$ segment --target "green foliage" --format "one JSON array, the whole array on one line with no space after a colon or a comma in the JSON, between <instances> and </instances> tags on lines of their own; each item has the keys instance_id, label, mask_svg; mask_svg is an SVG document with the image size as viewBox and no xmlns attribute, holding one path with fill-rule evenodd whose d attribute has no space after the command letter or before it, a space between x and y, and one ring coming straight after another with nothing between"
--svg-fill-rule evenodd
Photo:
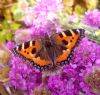
<instances>
[{"instance_id":1,"label":"green foliage","mask_svg":"<svg viewBox=\"0 0 100 95\"><path fill-rule=\"evenodd\" d=\"M8 41L12 40L12 38L13 36L11 32L10 33L8 29L8 32L6 29L2 29L4 30L0 31L0 42Z\"/></svg>"},{"instance_id":2,"label":"green foliage","mask_svg":"<svg viewBox=\"0 0 100 95\"><path fill-rule=\"evenodd\" d=\"M17 23L12 23L14 24L10 24L10 28L16 31L16 30L20 28L21 25Z\"/></svg>"},{"instance_id":3,"label":"green foliage","mask_svg":"<svg viewBox=\"0 0 100 95\"><path fill-rule=\"evenodd\" d=\"M81 5L77 5L75 8L75 13L79 15L81 15L85 13L86 9L85 8L80 6Z\"/></svg>"},{"instance_id":4,"label":"green foliage","mask_svg":"<svg viewBox=\"0 0 100 95\"><path fill-rule=\"evenodd\" d=\"M20 24L19 24L12 22L13 23L9 22L9 24L5 19L1 24L2 26L0 30L0 42L2 42L9 41L13 39L13 35L16 30L20 28Z\"/></svg>"},{"instance_id":5,"label":"green foliage","mask_svg":"<svg viewBox=\"0 0 100 95\"><path fill-rule=\"evenodd\" d=\"M14 3L16 4L13 4L12 9L13 17L15 21L18 21L22 19L24 15L24 14L21 9L18 8L18 3Z\"/></svg>"},{"instance_id":6,"label":"green foliage","mask_svg":"<svg viewBox=\"0 0 100 95\"><path fill-rule=\"evenodd\" d=\"M33 6L37 4L37 0L27 0L27 1L29 5L29 6Z\"/></svg>"},{"instance_id":7,"label":"green foliage","mask_svg":"<svg viewBox=\"0 0 100 95\"><path fill-rule=\"evenodd\" d=\"M95 30L93 34L93 32L89 34L89 38L96 42L100 44L100 30L96 31Z\"/></svg>"},{"instance_id":8,"label":"green foliage","mask_svg":"<svg viewBox=\"0 0 100 95\"><path fill-rule=\"evenodd\" d=\"M81 25L86 31L86 33L85 33L88 38L89 39L99 44L100 44L100 29L98 30L94 28L92 28L86 25L82 24Z\"/></svg>"}]
</instances>

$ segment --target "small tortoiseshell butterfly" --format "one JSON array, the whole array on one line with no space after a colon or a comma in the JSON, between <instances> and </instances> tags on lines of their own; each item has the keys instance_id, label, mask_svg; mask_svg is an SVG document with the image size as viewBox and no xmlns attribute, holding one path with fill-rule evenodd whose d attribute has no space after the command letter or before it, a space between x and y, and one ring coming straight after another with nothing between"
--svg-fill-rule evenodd
<instances>
[{"instance_id":1,"label":"small tortoiseshell butterfly","mask_svg":"<svg viewBox=\"0 0 100 95\"><path fill-rule=\"evenodd\" d=\"M42 39L38 39L31 41L26 42L21 44L22 45L19 45L13 49L14 54L22 57L31 62L33 66L41 70L46 70L53 66L54 64L59 65L59 64L61 65L68 64L72 55L72 51L73 49L76 45L79 40L84 37L84 31L86 30L82 29L70 29L72 30L67 30L62 32L53 34L49 37L48 35L44 35L46 36Z\"/></svg>"}]
</instances>

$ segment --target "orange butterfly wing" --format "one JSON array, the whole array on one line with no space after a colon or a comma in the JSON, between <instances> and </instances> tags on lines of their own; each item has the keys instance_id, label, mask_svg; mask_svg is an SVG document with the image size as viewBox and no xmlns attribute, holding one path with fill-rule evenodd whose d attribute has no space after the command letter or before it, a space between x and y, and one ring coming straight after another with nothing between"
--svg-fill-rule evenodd
<instances>
[{"instance_id":1,"label":"orange butterfly wing","mask_svg":"<svg viewBox=\"0 0 100 95\"><path fill-rule=\"evenodd\" d=\"M81 39L82 38L84 37L84 31L86 30L82 29L79 29L75 30L77 29L73 29L71 30L67 30L58 34L57 33L54 37L55 41L57 44L58 45L62 45L66 47L65 51L64 49L63 52L58 58L57 56L56 62L62 65L64 64L68 64L72 55L72 52L73 48L77 45L77 41L78 43Z\"/></svg>"},{"instance_id":2,"label":"orange butterfly wing","mask_svg":"<svg viewBox=\"0 0 100 95\"><path fill-rule=\"evenodd\" d=\"M41 47L42 49L41 41L40 40L36 40L34 41L30 41L23 43L15 48L14 47L13 52L14 54L19 56L25 59L30 61L33 65L35 67L42 70L43 69L48 69L51 64L49 63L52 63L48 60L46 60L46 58L41 60L40 57L37 56L36 58L36 54L39 50L40 52ZM45 54L44 52L43 57Z\"/></svg>"}]
</instances>

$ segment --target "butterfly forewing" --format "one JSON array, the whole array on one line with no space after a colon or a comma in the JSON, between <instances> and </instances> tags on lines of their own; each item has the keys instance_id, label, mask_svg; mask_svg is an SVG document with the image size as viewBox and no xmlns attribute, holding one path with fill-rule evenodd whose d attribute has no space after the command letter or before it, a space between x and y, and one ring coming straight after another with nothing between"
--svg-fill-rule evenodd
<instances>
[{"instance_id":1,"label":"butterfly forewing","mask_svg":"<svg viewBox=\"0 0 100 95\"><path fill-rule=\"evenodd\" d=\"M57 44L58 45L62 45L66 47L66 49L62 50L63 52L58 58L57 56L56 62L60 63L63 62L64 64L68 63L68 62L70 59L72 53L71 53L73 49L76 45L80 38L81 39L84 35L84 30L82 29L73 29L71 30L67 30L58 34L57 33L54 37L55 41ZM65 62L67 63L64 63Z\"/></svg>"}]
</instances>

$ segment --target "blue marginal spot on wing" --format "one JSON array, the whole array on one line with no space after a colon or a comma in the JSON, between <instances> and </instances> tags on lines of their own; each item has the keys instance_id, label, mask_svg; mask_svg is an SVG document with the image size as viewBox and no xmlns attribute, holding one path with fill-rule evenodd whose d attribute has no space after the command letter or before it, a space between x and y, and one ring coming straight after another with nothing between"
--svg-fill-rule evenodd
<instances>
[{"instance_id":1,"label":"blue marginal spot on wing","mask_svg":"<svg viewBox=\"0 0 100 95\"><path fill-rule=\"evenodd\" d=\"M47 66L40 66L37 64L36 64L31 60L29 60L32 66L40 70L40 71L44 70L48 70L50 68L51 64L50 64Z\"/></svg>"},{"instance_id":2,"label":"blue marginal spot on wing","mask_svg":"<svg viewBox=\"0 0 100 95\"><path fill-rule=\"evenodd\" d=\"M71 59L73 55L73 53L72 51L68 58L64 61L60 62L60 66L61 65L69 64Z\"/></svg>"}]
</instances>

